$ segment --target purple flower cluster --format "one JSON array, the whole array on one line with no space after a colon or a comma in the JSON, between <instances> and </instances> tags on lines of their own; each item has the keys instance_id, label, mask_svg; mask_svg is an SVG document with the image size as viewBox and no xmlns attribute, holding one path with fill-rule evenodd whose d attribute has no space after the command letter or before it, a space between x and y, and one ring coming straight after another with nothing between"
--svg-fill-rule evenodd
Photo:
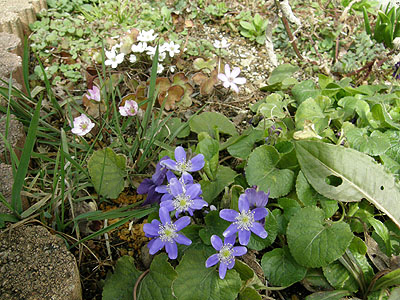
<instances>
[{"instance_id":1,"label":"purple flower cluster","mask_svg":"<svg viewBox=\"0 0 400 300\"><path fill-rule=\"evenodd\" d=\"M220 253L210 256L206 262L206 268L210 267L220 262L219 271L219 275L221 279L224 279L227 269L232 269L235 264L235 256L239 256L244 255L247 251L246 245L249 243L251 232L262 238L266 238L268 234L264 228L265 217L269 214L265 207L268 201L269 193L267 194L262 191L258 191L254 188L248 188L239 198L238 204L239 212L232 209L222 209L220 212L220 217L225 220L231 222L227 229L222 233L225 238L223 246L222 241L218 236L212 235L211 240L213 247ZM243 246L233 247L236 239L236 234L238 232L239 243Z\"/></svg>"},{"instance_id":2,"label":"purple flower cluster","mask_svg":"<svg viewBox=\"0 0 400 300\"><path fill-rule=\"evenodd\" d=\"M392 75L395 79L400 79L400 62L398 62L394 65L393 69L394 71Z\"/></svg>"},{"instance_id":3,"label":"purple flower cluster","mask_svg":"<svg viewBox=\"0 0 400 300\"><path fill-rule=\"evenodd\" d=\"M188 160L185 150L180 146L175 149L175 161L167 156L163 157L158 163L156 167L156 171L150 180L145 178L136 191L140 194L148 194L144 204L160 203L159 216L161 222L157 220L153 220L150 224L145 224L143 229L147 237L154 238L149 242L148 246L152 255L165 247L167 253L170 259L176 259L178 252L176 243L187 245L191 245L191 240L178 232L190 224L190 216L177 217L182 213L188 212L192 217L194 210L200 210L209 204L200 197L202 193L200 184L194 182L193 177L188 173L201 170L205 164L203 155L199 154ZM170 217L171 211L175 211L175 217L178 219L173 223ZM180 177L179 179L172 171L175 171ZM168 183L164 184L166 178Z\"/></svg>"}]
</instances>

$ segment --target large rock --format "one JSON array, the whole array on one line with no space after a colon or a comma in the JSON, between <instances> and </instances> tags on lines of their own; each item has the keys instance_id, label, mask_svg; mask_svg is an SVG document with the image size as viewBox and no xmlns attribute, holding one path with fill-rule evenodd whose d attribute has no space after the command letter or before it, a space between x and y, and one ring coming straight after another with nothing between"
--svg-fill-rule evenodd
<instances>
[{"instance_id":1,"label":"large rock","mask_svg":"<svg viewBox=\"0 0 400 300\"><path fill-rule=\"evenodd\" d=\"M8 123L7 140L13 149L17 157L20 159L22 154L22 150L24 147L26 139L26 136L23 124L16 119L12 114ZM0 139L0 161L11 163L11 157L9 152L7 149L3 139ZM6 133L7 123L7 118L8 117L4 116L0 118L0 132L4 137Z\"/></svg>"},{"instance_id":2,"label":"large rock","mask_svg":"<svg viewBox=\"0 0 400 300\"><path fill-rule=\"evenodd\" d=\"M0 235L0 299L5 300L82 300L80 278L78 268L74 257L66 248L62 239L49 233L44 227L38 226L26 226L18 227Z\"/></svg>"}]
</instances>

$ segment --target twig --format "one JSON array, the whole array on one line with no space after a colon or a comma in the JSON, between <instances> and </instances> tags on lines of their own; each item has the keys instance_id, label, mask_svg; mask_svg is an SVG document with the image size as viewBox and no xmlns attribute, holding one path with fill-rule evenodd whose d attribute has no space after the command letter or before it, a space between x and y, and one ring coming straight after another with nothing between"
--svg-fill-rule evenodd
<instances>
[{"instance_id":1,"label":"twig","mask_svg":"<svg viewBox=\"0 0 400 300\"><path fill-rule=\"evenodd\" d=\"M150 270L149 268L148 270L144 271L138 278L135 283L134 289L133 292L133 299L136 300L137 300L137 296L136 294L138 286L140 282L143 278Z\"/></svg>"}]
</instances>

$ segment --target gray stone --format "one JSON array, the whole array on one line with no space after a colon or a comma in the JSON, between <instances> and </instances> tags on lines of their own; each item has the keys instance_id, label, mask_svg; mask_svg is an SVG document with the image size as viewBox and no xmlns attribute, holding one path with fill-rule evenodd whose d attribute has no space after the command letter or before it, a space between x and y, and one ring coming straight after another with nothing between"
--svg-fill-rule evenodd
<instances>
[{"instance_id":1,"label":"gray stone","mask_svg":"<svg viewBox=\"0 0 400 300\"><path fill-rule=\"evenodd\" d=\"M0 235L0 299L5 300L82 300L80 277L75 258L66 248L63 240L55 235L50 234L48 230L40 226L32 226L25 225L9 229L11 230Z\"/></svg>"},{"instance_id":2,"label":"gray stone","mask_svg":"<svg viewBox=\"0 0 400 300\"><path fill-rule=\"evenodd\" d=\"M21 57L15 54L6 52L4 51L0 51L0 78L6 81L7 83L9 80L10 75L12 72L12 78L18 83L22 85L24 82L23 83L22 61ZM0 82L0 86L9 86L1 82Z\"/></svg>"},{"instance_id":3,"label":"gray stone","mask_svg":"<svg viewBox=\"0 0 400 300\"><path fill-rule=\"evenodd\" d=\"M19 159L20 159L22 154L22 150L25 144L26 136L23 124L17 120L14 116L11 116L9 121L8 128L7 140L10 144ZM7 152L6 147L3 139L0 139L0 162L6 162L11 163L11 157L8 150ZM6 133L7 121L7 117L3 116L0 120L0 132L4 137Z\"/></svg>"},{"instance_id":4,"label":"gray stone","mask_svg":"<svg viewBox=\"0 0 400 300\"><path fill-rule=\"evenodd\" d=\"M4 32L0 32L0 51L3 51L15 54L21 57L23 56L23 49L21 41L21 39L17 36L16 35Z\"/></svg>"},{"instance_id":5,"label":"gray stone","mask_svg":"<svg viewBox=\"0 0 400 300\"><path fill-rule=\"evenodd\" d=\"M13 176L12 167L9 165L2 163L0 163L0 178L2 178L2 180L0 180L0 193L3 195L7 202L11 204L12 188L14 180L13 181ZM1 203L0 204L0 213L11 213L11 212L6 206Z\"/></svg>"}]
</instances>

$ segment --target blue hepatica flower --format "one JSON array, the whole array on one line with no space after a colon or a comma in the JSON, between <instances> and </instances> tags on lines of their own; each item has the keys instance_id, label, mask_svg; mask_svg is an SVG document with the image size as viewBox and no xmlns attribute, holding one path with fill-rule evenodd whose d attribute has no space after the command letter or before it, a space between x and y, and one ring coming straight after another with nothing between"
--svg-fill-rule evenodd
<instances>
[{"instance_id":1,"label":"blue hepatica flower","mask_svg":"<svg viewBox=\"0 0 400 300\"><path fill-rule=\"evenodd\" d=\"M397 79L400 79L400 62L398 62L394 65L393 69L394 71L392 75L392 76Z\"/></svg>"},{"instance_id":2,"label":"blue hepatica flower","mask_svg":"<svg viewBox=\"0 0 400 300\"><path fill-rule=\"evenodd\" d=\"M224 280L226 273L227 269L232 269L235 264L235 257L244 255L247 251L247 248L242 246L233 247L235 240L235 236L226 237L223 245L221 238L214 234L211 238L211 244L219 253L211 255L207 260L205 264L207 268L215 265L219 262L220 263L219 268L219 277Z\"/></svg>"},{"instance_id":3,"label":"blue hepatica flower","mask_svg":"<svg viewBox=\"0 0 400 300\"><path fill-rule=\"evenodd\" d=\"M171 178L169 185L170 194L173 196L173 199L169 200L162 201L160 205L161 207L165 208L169 211L176 211L176 217L183 212L188 212L192 216L194 210L198 210L208 205L208 203L201 198L200 195L202 193L200 184L190 184L186 185L183 181L176 178Z\"/></svg>"},{"instance_id":4,"label":"blue hepatica flower","mask_svg":"<svg viewBox=\"0 0 400 300\"><path fill-rule=\"evenodd\" d=\"M220 217L232 223L223 233L223 237L228 237L232 235L236 236L236 232L238 232L239 240L240 245L247 245L249 241L252 232L262 238L266 238L268 234L267 233L263 225L256 221L263 220L268 214L268 210L264 207L258 207L252 210L250 210L249 202L247 197L239 197L238 205L240 213L232 209L224 209L220 211Z\"/></svg>"},{"instance_id":5,"label":"blue hepatica flower","mask_svg":"<svg viewBox=\"0 0 400 300\"><path fill-rule=\"evenodd\" d=\"M160 163L167 159L171 159L167 156L165 156L156 164L156 170L151 179L146 178L142 181L137 190L137 194L147 194L146 199L143 204L144 205L155 203L159 203L163 194L156 191L157 187L163 184L166 174L168 170Z\"/></svg>"},{"instance_id":6,"label":"blue hepatica flower","mask_svg":"<svg viewBox=\"0 0 400 300\"><path fill-rule=\"evenodd\" d=\"M264 207L267 205L270 192L266 193L263 191L258 191L254 188L250 188L246 189L245 194L240 195L240 197L246 198L249 204L250 208L260 207Z\"/></svg>"},{"instance_id":7,"label":"blue hepatica flower","mask_svg":"<svg viewBox=\"0 0 400 300\"><path fill-rule=\"evenodd\" d=\"M175 160L169 159L163 160L162 165L171 170L177 171L183 174L183 173L192 172L198 171L202 169L205 163L203 154L199 154L189 160L187 160L187 156L185 151L182 146L178 146L175 150L174 152L175 156Z\"/></svg>"},{"instance_id":8,"label":"blue hepatica flower","mask_svg":"<svg viewBox=\"0 0 400 300\"><path fill-rule=\"evenodd\" d=\"M178 252L176 243L185 245L189 245L192 243L190 239L183 235L178 232L190 224L190 217L186 216L177 219L173 224L169 215L169 211L165 208L161 207L159 211L159 215L161 222L155 219L149 224L144 224L143 229L145 233L146 237L156 238L150 241L148 245L150 255L153 255L163 248L165 247L167 253L170 259L176 259Z\"/></svg>"},{"instance_id":9,"label":"blue hepatica flower","mask_svg":"<svg viewBox=\"0 0 400 300\"><path fill-rule=\"evenodd\" d=\"M171 179L178 179L176 175L170 171L168 170L167 174L166 175L168 183L167 185L162 185L155 188L156 192L163 194L164 194L161 198L161 202L168 200L171 200L175 197L171 194L170 183ZM185 185L193 184L194 181L192 176L188 173L184 173L179 180Z\"/></svg>"}]
</instances>

